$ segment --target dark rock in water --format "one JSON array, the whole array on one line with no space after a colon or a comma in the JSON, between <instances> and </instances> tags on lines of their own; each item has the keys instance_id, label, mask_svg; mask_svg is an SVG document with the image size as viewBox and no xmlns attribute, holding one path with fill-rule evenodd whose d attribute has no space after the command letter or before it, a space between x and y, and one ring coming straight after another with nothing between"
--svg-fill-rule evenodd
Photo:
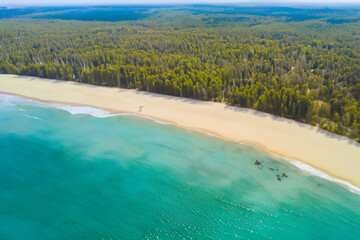
<instances>
[{"instance_id":1,"label":"dark rock in water","mask_svg":"<svg viewBox=\"0 0 360 240\"><path fill-rule=\"evenodd\" d=\"M280 175L277 175L277 180L280 181L281 181Z\"/></svg>"},{"instance_id":2,"label":"dark rock in water","mask_svg":"<svg viewBox=\"0 0 360 240\"><path fill-rule=\"evenodd\" d=\"M255 161L255 165L261 165L261 162L257 160Z\"/></svg>"},{"instance_id":3,"label":"dark rock in water","mask_svg":"<svg viewBox=\"0 0 360 240\"><path fill-rule=\"evenodd\" d=\"M283 172L282 177L287 177L285 178L289 177L284 173Z\"/></svg>"},{"instance_id":4,"label":"dark rock in water","mask_svg":"<svg viewBox=\"0 0 360 240\"><path fill-rule=\"evenodd\" d=\"M278 169L275 170L278 171Z\"/></svg>"},{"instance_id":5,"label":"dark rock in water","mask_svg":"<svg viewBox=\"0 0 360 240\"><path fill-rule=\"evenodd\" d=\"M274 171L274 169L273 168L269 168L270 171Z\"/></svg>"}]
</instances>

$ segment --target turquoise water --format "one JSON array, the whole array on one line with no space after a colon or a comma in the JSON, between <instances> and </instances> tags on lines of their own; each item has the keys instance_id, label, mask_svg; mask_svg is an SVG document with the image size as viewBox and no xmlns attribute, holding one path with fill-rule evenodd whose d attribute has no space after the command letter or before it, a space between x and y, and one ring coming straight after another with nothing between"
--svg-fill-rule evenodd
<instances>
[{"instance_id":1,"label":"turquoise water","mask_svg":"<svg viewBox=\"0 0 360 240\"><path fill-rule=\"evenodd\" d=\"M161 124L148 119L131 116L96 117L86 114L73 114L69 112L87 112L101 116L103 112L88 108L50 106L6 95L0 95L0 239L238 239L360 239L360 196L337 184L315 176L305 175L293 165L246 145L226 141L197 132L185 130L172 125ZM262 165L255 165L257 159ZM289 177L281 177L284 172ZM277 174L281 176L279 182Z\"/></svg>"}]
</instances>

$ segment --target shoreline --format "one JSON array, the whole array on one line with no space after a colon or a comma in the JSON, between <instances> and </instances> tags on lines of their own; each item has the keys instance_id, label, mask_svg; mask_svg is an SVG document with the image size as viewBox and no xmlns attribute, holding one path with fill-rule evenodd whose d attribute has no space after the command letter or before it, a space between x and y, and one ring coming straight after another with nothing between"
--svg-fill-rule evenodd
<instances>
[{"instance_id":1,"label":"shoreline","mask_svg":"<svg viewBox=\"0 0 360 240\"><path fill-rule=\"evenodd\" d=\"M284 157L263 147L257 143L240 141L228 139L218 135L212 133L197 129L193 129L181 126L175 123L170 122L142 115L131 113L113 113L106 111L106 115L98 115L87 111L77 112L73 112L67 107L89 107L95 110L100 110L104 114L105 109L99 109L84 105L85 106L72 105L56 102L42 101L15 94L11 94L0 92L0 94L11 96L15 96L25 100L32 101L39 103L43 103L47 105L43 107L49 107L63 110L71 113L72 114L87 114L96 117L105 118L109 117L122 116L133 116L146 119L160 124L171 125L190 131L196 132L221 139L221 140L249 146L265 154L269 155L274 158L280 159L294 166L300 170L303 174L316 176L338 184L346 188L353 193L360 194L360 188L353 185L351 183L338 178L333 177L324 172L314 168L307 164L298 160ZM37 117L31 116L27 116L32 118L39 119Z\"/></svg>"},{"instance_id":2,"label":"shoreline","mask_svg":"<svg viewBox=\"0 0 360 240\"><path fill-rule=\"evenodd\" d=\"M27 99L53 104L61 104L73 106L91 107L107 111L112 114L130 114L151 119L165 123L170 123L183 128L199 131L227 140L253 145L258 148L283 159L299 168L304 172L309 172L294 164L291 160L308 165L313 169L319 170L329 177L323 177L342 185L354 192L359 192L360 182L360 161L356 159L360 154L360 144L345 137L333 134L313 126L254 110L230 106L220 103L209 102L139 91L91 85L79 83L33 77L0 74L0 93L15 95ZM142 113L138 111L140 105L144 106Z\"/></svg>"}]
</instances>

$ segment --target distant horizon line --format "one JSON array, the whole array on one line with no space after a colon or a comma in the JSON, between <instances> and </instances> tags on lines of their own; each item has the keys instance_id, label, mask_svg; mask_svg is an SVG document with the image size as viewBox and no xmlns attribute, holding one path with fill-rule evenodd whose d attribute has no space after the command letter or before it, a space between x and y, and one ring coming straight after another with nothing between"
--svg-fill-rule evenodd
<instances>
[{"instance_id":1,"label":"distant horizon line","mask_svg":"<svg viewBox=\"0 0 360 240\"><path fill-rule=\"evenodd\" d=\"M14 9L15 8L41 7L103 7L138 6L152 6L163 7L170 6L168 7L181 6L225 6L242 7L240 6L249 7L339 7L337 8L355 6L360 7L360 2L333 2L329 3L321 2L312 3L306 2L294 2L290 3L278 2L252 2L247 2L236 3L232 2L221 2L199 3L130 3L113 3L93 4L89 3L85 4L83 3L75 4L35 4L13 4L1 5L0 3L0 8Z\"/></svg>"}]
</instances>

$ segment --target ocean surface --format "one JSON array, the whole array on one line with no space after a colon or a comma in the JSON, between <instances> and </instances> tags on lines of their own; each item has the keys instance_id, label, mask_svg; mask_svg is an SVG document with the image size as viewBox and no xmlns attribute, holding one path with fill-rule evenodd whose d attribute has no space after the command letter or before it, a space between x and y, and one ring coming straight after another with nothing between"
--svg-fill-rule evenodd
<instances>
[{"instance_id":1,"label":"ocean surface","mask_svg":"<svg viewBox=\"0 0 360 240\"><path fill-rule=\"evenodd\" d=\"M360 195L336 183L314 175L304 174L300 169L286 161L249 145L224 140L198 132L130 115L120 115L112 116L101 110L85 107L78 107L45 104L7 95L0 95L0 239L37 239L250 239L360 239Z\"/></svg>"}]
</instances>

